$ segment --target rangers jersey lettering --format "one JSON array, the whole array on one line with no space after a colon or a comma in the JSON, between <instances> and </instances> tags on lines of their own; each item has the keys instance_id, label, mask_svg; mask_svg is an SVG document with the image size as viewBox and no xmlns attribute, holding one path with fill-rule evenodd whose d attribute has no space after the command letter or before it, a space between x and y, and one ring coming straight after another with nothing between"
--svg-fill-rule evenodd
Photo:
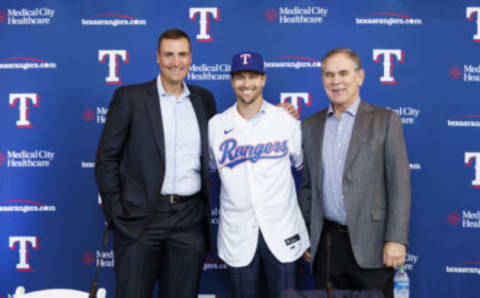
<instances>
[{"instance_id":1,"label":"rangers jersey lettering","mask_svg":"<svg viewBox=\"0 0 480 298\"><path fill-rule=\"evenodd\" d=\"M223 154L222 158L219 161L219 165L232 168L237 165L243 162L250 161L254 163L261 159L270 158L281 158L287 155L289 151L288 152L287 140L262 143L255 145L238 145L236 139L228 139L221 143L219 149Z\"/></svg>"}]
</instances>

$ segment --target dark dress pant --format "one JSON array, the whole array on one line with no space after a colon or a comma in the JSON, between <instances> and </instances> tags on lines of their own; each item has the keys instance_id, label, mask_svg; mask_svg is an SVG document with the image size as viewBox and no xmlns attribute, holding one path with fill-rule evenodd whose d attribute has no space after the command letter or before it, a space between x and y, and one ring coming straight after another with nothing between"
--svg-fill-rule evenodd
<instances>
[{"instance_id":1,"label":"dark dress pant","mask_svg":"<svg viewBox=\"0 0 480 298\"><path fill-rule=\"evenodd\" d=\"M320 289L341 289L358 291L372 289L380 290L385 298L389 298L393 297L393 280L394 270L391 268L365 269L361 268L356 261L352 249L347 227L327 220L325 220L323 229L317 253L315 257L314 268L315 288Z\"/></svg>"},{"instance_id":2,"label":"dark dress pant","mask_svg":"<svg viewBox=\"0 0 480 298\"><path fill-rule=\"evenodd\" d=\"M186 201L172 204L166 201L160 201L155 208L154 215L139 240L126 246L121 246L114 243L115 250L116 298L151 298L155 283L158 281L158 298L197 298L201 274L206 253L206 235L204 229L205 204L199 196Z\"/></svg>"},{"instance_id":3,"label":"dark dress pant","mask_svg":"<svg viewBox=\"0 0 480 298\"><path fill-rule=\"evenodd\" d=\"M250 264L244 267L234 267L228 266L228 270L232 283L232 292L234 298L264 298L260 292L260 287L266 286L260 283L260 274L264 273L264 278L268 292L268 297L273 298L280 298L283 290L296 288L295 269L295 262L282 263L276 259L267 246L261 232L259 232L259 239L254 257Z\"/></svg>"}]
</instances>

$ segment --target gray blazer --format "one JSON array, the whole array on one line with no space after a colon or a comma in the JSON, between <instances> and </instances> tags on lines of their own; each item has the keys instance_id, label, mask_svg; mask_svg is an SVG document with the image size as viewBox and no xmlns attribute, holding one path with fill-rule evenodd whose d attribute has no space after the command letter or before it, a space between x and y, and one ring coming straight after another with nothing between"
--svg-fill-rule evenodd
<instances>
[{"instance_id":1,"label":"gray blazer","mask_svg":"<svg viewBox=\"0 0 480 298\"><path fill-rule=\"evenodd\" d=\"M395 112L368 104L362 101L359 106L346 159L343 181L343 191L350 238L355 259L361 268L383 268L383 244L389 241L408 244L411 196L410 191L410 172L400 118ZM327 108L302 121L302 135L305 165L299 199L301 209L310 232L312 258L316 255L322 231L324 211L322 199L323 168L322 155L323 136L327 113Z\"/></svg>"}]
</instances>

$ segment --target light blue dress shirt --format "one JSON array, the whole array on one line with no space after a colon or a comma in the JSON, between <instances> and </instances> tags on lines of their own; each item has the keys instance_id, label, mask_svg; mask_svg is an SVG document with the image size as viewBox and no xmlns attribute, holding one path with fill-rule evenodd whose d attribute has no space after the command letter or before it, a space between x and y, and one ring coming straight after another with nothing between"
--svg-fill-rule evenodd
<instances>
[{"instance_id":1,"label":"light blue dress shirt","mask_svg":"<svg viewBox=\"0 0 480 298\"><path fill-rule=\"evenodd\" d=\"M352 105L341 114L341 119L336 118L332 105L329 106L326 120L322 151L323 169L324 176L323 181L323 201L325 213L325 218L339 223L344 225L348 225L344 201L343 188L343 177L345 164L349 145L356 116L360 102L359 97Z\"/></svg>"},{"instance_id":2,"label":"light blue dress shirt","mask_svg":"<svg viewBox=\"0 0 480 298\"><path fill-rule=\"evenodd\" d=\"M266 111L266 102L263 98L262 103L262 105L258 112L252 117L253 118L248 119L248 122L252 123L253 126L255 126L257 125L259 121L265 113Z\"/></svg>"},{"instance_id":3,"label":"light blue dress shirt","mask_svg":"<svg viewBox=\"0 0 480 298\"><path fill-rule=\"evenodd\" d=\"M172 94L167 94L164 89L159 75L157 78L157 87L160 100L161 113L165 144L165 157L166 165L164 181L161 191L162 195L172 194L181 195L192 195L201 190L201 176L200 172L201 168L200 160L201 150L201 144L199 127L195 112L189 97L190 93L186 84L183 82L183 90L181 95L177 98Z\"/></svg>"}]
</instances>

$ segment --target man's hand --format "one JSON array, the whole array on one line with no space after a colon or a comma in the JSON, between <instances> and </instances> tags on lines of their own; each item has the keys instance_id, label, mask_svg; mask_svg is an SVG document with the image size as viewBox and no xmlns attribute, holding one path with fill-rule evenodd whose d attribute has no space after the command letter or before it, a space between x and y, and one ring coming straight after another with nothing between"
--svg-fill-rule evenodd
<instances>
[{"instance_id":1,"label":"man's hand","mask_svg":"<svg viewBox=\"0 0 480 298\"><path fill-rule=\"evenodd\" d=\"M310 262L312 261L311 255L310 248L306 250L304 254L304 257L305 261Z\"/></svg>"},{"instance_id":2,"label":"man's hand","mask_svg":"<svg viewBox=\"0 0 480 298\"><path fill-rule=\"evenodd\" d=\"M406 253L406 249L404 244L393 242L386 242L384 246L383 253L383 262L385 266L394 268L402 265L405 263Z\"/></svg>"},{"instance_id":3,"label":"man's hand","mask_svg":"<svg viewBox=\"0 0 480 298\"><path fill-rule=\"evenodd\" d=\"M296 108L290 103L286 102L288 103L282 103L277 105L277 106L282 108L286 111L293 117L296 119L298 119L300 118L300 114Z\"/></svg>"}]
</instances>

